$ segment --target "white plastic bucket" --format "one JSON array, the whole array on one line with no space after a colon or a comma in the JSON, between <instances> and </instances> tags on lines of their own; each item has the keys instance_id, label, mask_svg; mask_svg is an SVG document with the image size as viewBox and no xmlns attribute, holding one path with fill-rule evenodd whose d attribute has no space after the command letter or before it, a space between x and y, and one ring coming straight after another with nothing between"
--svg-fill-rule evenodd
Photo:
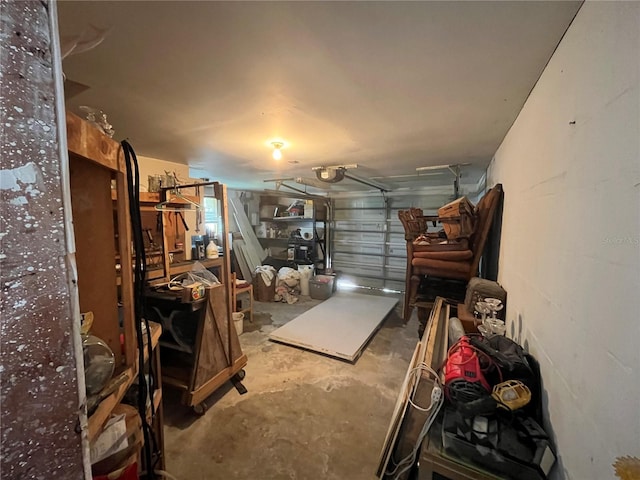
<instances>
[{"instance_id":1,"label":"white plastic bucket","mask_svg":"<svg viewBox=\"0 0 640 480\"><path fill-rule=\"evenodd\" d=\"M301 295L306 296L310 296L309 285L309 281L313 274L314 270L314 265L298 265L298 271L300 274L300 285Z\"/></svg>"},{"instance_id":2,"label":"white plastic bucket","mask_svg":"<svg viewBox=\"0 0 640 480\"><path fill-rule=\"evenodd\" d=\"M232 315L237 335L241 335L243 332L243 327L244 313L240 312L234 312Z\"/></svg>"}]
</instances>

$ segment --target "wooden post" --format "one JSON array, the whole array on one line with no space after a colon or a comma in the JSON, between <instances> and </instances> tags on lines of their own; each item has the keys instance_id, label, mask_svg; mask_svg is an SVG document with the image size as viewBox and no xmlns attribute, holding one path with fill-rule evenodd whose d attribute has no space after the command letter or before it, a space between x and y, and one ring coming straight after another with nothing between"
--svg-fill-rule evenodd
<instances>
[{"instance_id":1,"label":"wooden post","mask_svg":"<svg viewBox=\"0 0 640 480\"><path fill-rule=\"evenodd\" d=\"M63 152L65 131L55 5L45 1L22 1L0 0L0 145L0 193L2 205L0 216L0 283L2 287L0 325L0 350L2 450L0 468L3 478L50 478L83 479L85 475L81 434L77 433L81 415L78 373L77 362L81 362L77 318L78 305L73 256L73 232L64 226L69 210L66 156Z\"/></svg>"}]
</instances>

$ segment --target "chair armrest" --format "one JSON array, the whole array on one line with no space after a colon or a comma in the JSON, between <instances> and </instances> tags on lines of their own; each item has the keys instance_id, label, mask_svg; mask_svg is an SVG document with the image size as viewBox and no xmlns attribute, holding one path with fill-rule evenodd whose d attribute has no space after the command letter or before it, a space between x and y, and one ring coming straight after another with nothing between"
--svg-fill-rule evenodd
<instances>
[{"instance_id":1,"label":"chair armrest","mask_svg":"<svg viewBox=\"0 0 640 480\"><path fill-rule=\"evenodd\" d=\"M437 222L444 223L460 223L462 217L460 216L443 217L435 216L422 216L419 218L421 218L428 222L432 222L434 227Z\"/></svg>"},{"instance_id":2,"label":"chair armrest","mask_svg":"<svg viewBox=\"0 0 640 480\"><path fill-rule=\"evenodd\" d=\"M434 227L435 227L438 220L438 216L425 216L421 217L426 221L424 222L431 222Z\"/></svg>"}]
</instances>

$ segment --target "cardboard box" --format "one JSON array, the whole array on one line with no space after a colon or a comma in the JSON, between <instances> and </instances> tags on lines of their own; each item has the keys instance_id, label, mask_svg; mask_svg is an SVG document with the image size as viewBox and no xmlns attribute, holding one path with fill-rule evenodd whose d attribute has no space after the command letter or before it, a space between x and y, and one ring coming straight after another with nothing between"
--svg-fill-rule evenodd
<instances>
[{"instance_id":1,"label":"cardboard box","mask_svg":"<svg viewBox=\"0 0 640 480\"><path fill-rule=\"evenodd\" d=\"M468 238L474 233L475 223L475 206L464 196L438 209L438 216L442 221L443 228L448 239Z\"/></svg>"}]
</instances>

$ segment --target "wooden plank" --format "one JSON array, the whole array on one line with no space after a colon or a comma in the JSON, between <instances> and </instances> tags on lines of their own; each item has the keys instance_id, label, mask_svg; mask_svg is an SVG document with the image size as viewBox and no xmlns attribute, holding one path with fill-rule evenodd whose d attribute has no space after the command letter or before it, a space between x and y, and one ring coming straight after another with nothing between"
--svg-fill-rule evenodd
<instances>
[{"instance_id":1,"label":"wooden plank","mask_svg":"<svg viewBox=\"0 0 640 480\"><path fill-rule=\"evenodd\" d=\"M247 280L252 278L253 271L249 266L243 252L244 240L234 240L233 244L235 255L239 265L244 279Z\"/></svg>"},{"instance_id":2,"label":"wooden plank","mask_svg":"<svg viewBox=\"0 0 640 480\"><path fill-rule=\"evenodd\" d=\"M196 365L196 373L193 390L198 389L217 373L231 365L232 361L230 354L228 335L229 335L226 308L224 300L224 285L218 285L207 289L208 298L204 320L202 346Z\"/></svg>"},{"instance_id":3,"label":"wooden plank","mask_svg":"<svg viewBox=\"0 0 640 480\"><path fill-rule=\"evenodd\" d=\"M137 374L137 364L135 364L125 370L127 379L117 390L101 402L94 414L88 419L88 426L87 433L89 441L93 440L101 431L104 424L110 416L113 409L121 401Z\"/></svg>"},{"instance_id":4,"label":"wooden plank","mask_svg":"<svg viewBox=\"0 0 640 480\"><path fill-rule=\"evenodd\" d=\"M241 242L240 247L241 256L244 260L244 263L246 266L247 275L249 275L248 279L252 279L256 267L252 267L255 263L255 261L249 261L248 258L248 250L246 244L242 243Z\"/></svg>"},{"instance_id":5,"label":"wooden plank","mask_svg":"<svg viewBox=\"0 0 640 480\"><path fill-rule=\"evenodd\" d=\"M152 329L152 345L154 346L153 359L152 363L156 381L158 384L154 395L155 417L152 423L152 428L155 433L157 444L160 454L159 464L155 467L164 471L166 467L164 449L164 424L162 380L161 353L160 348L156 348L159 342L159 334L158 336L158 340L154 342L153 327ZM160 327L159 332L161 335L161 326ZM155 404L156 398L157 396L157 404Z\"/></svg>"},{"instance_id":6,"label":"wooden plank","mask_svg":"<svg viewBox=\"0 0 640 480\"><path fill-rule=\"evenodd\" d=\"M230 199L229 202L230 203L234 213L234 217L242 235L246 245L252 270L261 265L263 261L267 256L258 239L242 207L239 203L237 199Z\"/></svg>"},{"instance_id":7,"label":"wooden plank","mask_svg":"<svg viewBox=\"0 0 640 480\"><path fill-rule=\"evenodd\" d=\"M291 345L296 346L353 362L359 357L368 341L375 333L387 315L397 304L399 299L352 293L338 293L331 298L314 307L270 334L268 339Z\"/></svg>"},{"instance_id":8,"label":"wooden plank","mask_svg":"<svg viewBox=\"0 0 640 480\"><path fill-rule=\"evenodd\" d=\"M451 307L449 303L444 304L445 312L440 321L437 336L438 334L438 339L436 342L431 360L431 364L436 371L439 367L443 365L447 357L448 351L448 336L449 320L451 313ZM443 381L443 376L442 376L441 380Z\"/></svg>"},{"instance_id":9,"label":"wooden plank","mask_svg":"<svg viewBox=\"0 0 640 480\"><path fill-rule=\"evenodd\" d=\"M120 330L118 320L118 300L115 262L116 252L114 242L115 231L113 219L113 207L110 194L111 171L97 164L72 156L70 160L70 180L78 275L79 300L81 312L93 311L95 318L91 332L107 343L115 355L116 365L121 365L124 359L120 346ZM121 275L131 274L124 267Z\"/></svg>"},{"instance_id":10,"label":"wooden plank","mask_svg":"<svg viewBox=\"0 0 640 480\"><path fill-rule=\"evenodd\" d=\"M408 393L413 387L415 380L415 376L410 374L418 362L418 353L420 349L420 342L416 346L402 385L391 417L391 421L384 440L377 472L376 473L379 478L382 479L389 461L395 444L402 420L406 411L407 403Z\"/></svg>"},{"instance_id":11,"label":"wooden plank","mask_svg":"<svg viewBox=\"0 0 640 480\"><path fill-rule=\"evenodd\" d=\"M105 135L90 123L82 119L73 113L66 112L67 138L67 145L70 152L87 160L114 171L119 170L119 154L121 147L119 143Z\"/></svg>"},{"instance_id":12,"label":"wooden plank","mask_svg":"<svg viewBox=\"0 0 640 480\"><path fill-rule=\"evenodd\" d=\"M405 413L400 426L398 436L393 453L393 458L403 459L412 451L428 414L407 406ZM439 367L432 364L433 352L437 345L438 331L444 311L442 299L436 299L429 321L419 348L418 364L426 364L435 370ZM434 384L433 375L424 371L414 377L418 379L407 394L416 404L426 407L431 403L431 394Z\"/></svg>"},{"instance_id":13,"label":"wooden plank","mask_svg":"<svg viewBox=\"0 0 640 480\"><path fill-rule=\"evenodd\" d=\"M156 204L160 202L160 194L157 192L139 192L139 200L141 204L144 203L149 203Z\"/></svg>"},{"instance_id":14,"label":"wooden plank","mask_svg":"<svg viewBox=\"0 0 640 480\"><path fill-rule=\"evenodd\" d=\"M124 355L126 365L132 365L136 360L136 337L133 293L132 250L132 238L129 208L129 201L127 193L127 179L124 171L120 170L115 173L116 191L120 199L115 205L117 218L118 242L118 251L121 267L120 272L121 300L123 311L123 329L125 340L125 350ZM108 221L108 217L104 217L102 221Z\"/></svg>"},{"instance_id":15,"label":"wooden plank","mask_svg":"<svg viewBox=\"0 0 640 480\"><path fill-rule=\"evenodd\" d=\"M246 267L251 272L255 271L255 268L261 265L262 261L258 257L252 249L247 243L244 238L241 240L234 240L234 246L236 241L241 242L239 245L239 252L236 252L239 257L243 260Z\"/></svg>"},{"instance_id":16,"label":"wooden plank","mask_svg":"<svg viewBox=\"0 0 640 480\"><path fill-rule=\"evenodd\" d=\"M161 201L159 192L144 192L140 191L139 194L139 200L142 205L147 204L146 207L153 207ZM200 203L200 197L192 195L182 195L186 198L196 203ZM189 203L185 201L185 200L177 199L171 204L182 205ZM112 192L112 200L116 200L120 197L114 189Z\"/></svg>"},{"instance_id":17,"label":"wooden plank","mask_svg":"<svg viewBox=\"0 0 640 480\"><path fill-rule=\"evenodd\" d=\"M433 362L434 351L436 346L436 341L438 337L439 326L441 321L443 307L442 299L436 299L430 318L428 332L429 334L425 354L422 361L426 364L435 369L438 366L432 366Z\"/></svg>"},{"instance_id":18,"label":"wooden plank","mask_svg":"<svg viewBox=\"0 0 640 480\"><path fill-rule=\"evenodd\" d=\"M222 226L223 236L222 234L223 257L224 265L222 269L222 279L219 280L226 286L226 291L228 311L228 318L230 323L232 324L232 314L231 301L232 293L230 285L231 283L231 255L229 242L228 209L228 197L226 185L216 183L214 186L214 193L216 194L216 198L220 201L220 213L223 225Z\"/></svg>"},{"instance_id":19,"label":"wooden plank","mask_svg":"<svg viewBox=\"0 0 640 480\"><path fill-rule=\"evenodd\" d=\"M437 297L422 337L418 343L401 389L383 447L377 473L380 479L383 479L393 452L395 458L401 459L410 451L424 422L424 413L408 409L408 399L412 394L418 402L425 398L430 398L433 383L429 375L420 374L420 382L416 382L418 376L409 374L418 364L425 363L437 371L438 365L430 364L437 341L437 332L441 317L444 313L443 308L443 298Z\"/></svg>"}]
</instances>

